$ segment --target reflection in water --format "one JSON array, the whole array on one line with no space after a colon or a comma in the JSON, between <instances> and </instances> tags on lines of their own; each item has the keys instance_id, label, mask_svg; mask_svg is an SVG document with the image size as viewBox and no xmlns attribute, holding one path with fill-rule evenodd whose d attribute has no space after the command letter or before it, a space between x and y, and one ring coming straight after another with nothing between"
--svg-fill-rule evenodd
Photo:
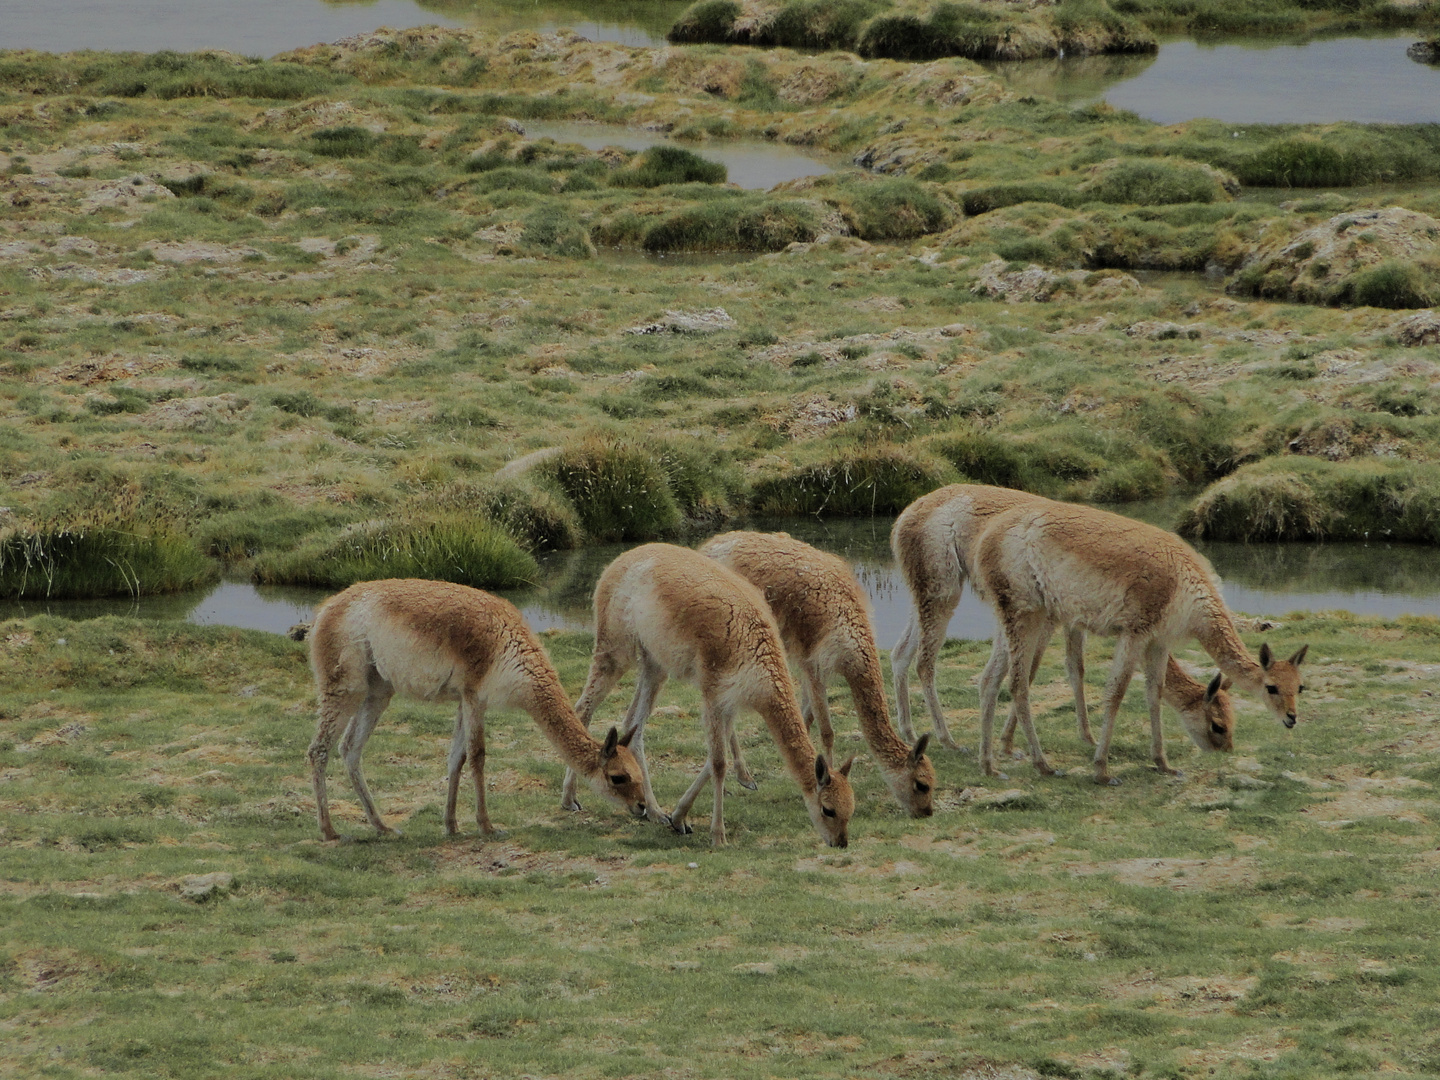
<instances>
[{"instance_id":1,"label":"reflection in water","mask_svg":"<svg viewBox=\"0 0 1440 1080\"><path fill-rule=\"evenodd\" d=\"M402 28L436 24L451 27L475 27L501 33L527 29L546 31L567 27L592 40L643 46L663 45L665 32L687 5L686 0L538 0L272 0L4 0L0 5L0 48L31 48L57 52L85 49L133 51L220 49L261 57L371 31L383 26Z\"/></svg>"},{"instance_id":2,"label":"reflection in water","mask_svg":"<svg viewBox=\"0 0 1440 1080\"><path fill-rule=\"evenodd\" d=\"M1204 117L1239 123L1317 123L1347 121L1374 123L1428 123L1440 120L1440 68L1414 63L1405 54L1417 33L1386 33L1382 36L1349 37L1303 42L1262 38L1231 42L1167 41L1156 55L1072 58L989 64L1014 90L1074 104L1100 99L1164 125Z\"/></svg>"},{"instance_id":3,"label":"reflection in water","mask_svg":"<svg viewBox=\"0 0 1440 1080\"><path fill-rule=\"evenodd\" d=\"M746 189L767 189L782 182L832 172L831 166L784 144L760 142L728 141L694 146L694 150L705 158L726 164L728 181ZM660 144L676 144L667 136L614 125L575 123L550 123L526 122L526 133L529 138L550 137L561 143L576 143L592 150L613 146L636 152Z\"/></svg>"},{"instance_id":4,"label":"reflection in water","mask_svg":"<svg viewBox=\"0 0 1440 1080\"><path fill-rule=\"evenodd\" d=\"M1278 617L1297 610L1347 610L1360 614L1394 617L1404 614L1440 616L1440 562L1433 548L1398 544L1274 544L1198 543L1224 581L1224 597L1235 611ZM282 633L295 623L308 620L329 591L273 587L227 582L203 592L127 600L0 602L0 619L48 614L69 618L91 618L106 615L150 619L184 619L197 624L225 624ZM757 522L754 528L782 530L850 561L871 602L877 641L886 651L894 645L910 615L910 597L888 551L891 518L821 521L807 518ZM593 586L606 565L630 545L619 544L552 553L541 558L541 584L532 588L500 592L517 605L535 629L590 629ZM950 638L987 639L994 635L994 621L987 607L968 588L947 630ZM1164 525L1174 520L1178 499L1126 507L1130 515Z\"/></svg>"},{"instance_id":5,"label":"reflection in water","mask_svg":"<svg viewBox=\"0 0 1440 1080\"><path fill-rule=\"evenodd\" d=\"M1015 92L1052 98L1064 104L1077 104L1098 100L1112 86L1140 75L1156 61L1157 53L1072 56L1020 61L983 61L984 66L996 74Z\"/></svg>"}]
</instances>

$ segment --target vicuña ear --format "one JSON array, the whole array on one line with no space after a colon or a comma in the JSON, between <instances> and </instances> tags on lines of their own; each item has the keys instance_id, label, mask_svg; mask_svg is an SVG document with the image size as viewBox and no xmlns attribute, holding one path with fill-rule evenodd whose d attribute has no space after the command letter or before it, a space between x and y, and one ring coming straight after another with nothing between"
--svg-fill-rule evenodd
<instances>
[{"instance_id":1,"label":"vicu\u00f1a ear","mask_svg":"<svg viewBox=\"0 0 1440 1080\"><path fill-rule=\"evenodd\" d=\"M1259 653L1259 661L1263 669L1268 670L1273 661L1273 655L1267 643L1262 643Z\"/></svg>"},{"instance_id":2,"label":"vicu\u00f1a ear","mask_svg":"<svg viewBox=\"0 0 1440 1080\"><path fill-rule=\"evenodd\" d=\"M1289 660L1290 664L1297 667L1302 663L1308 651L1308 643L1300 648Z\"/></svg>"},{"instance_id":3,"label":"vicu\u00f1a ear","mask_svg":"<svg viewBox=\"0 0 1440 1080\"><path fill-rule=\"evenodd\" d=\"M1204 699L1206 703L1212 702L1217 694L1223 687L1224 680L1223 673L1218 672L1206 687Z\"/></svg>"},{"instance_id":4,"label":"vicu\u00f1a ear","mask_svg":"<svg viewBox=\"0 0 1440 1080\"><path fill-rule=\"evenodd\" d=\"M619 744L619 733L617 728L612 726L609 730L602 748L602 759L609 759L615 755L616 749Z\"/></svg>"},{"instance_id":5,"label":"vicu\u00f1a ear","mask_svg":"<svg viewBox=\"0 0 1440 1080\"><path fill-rule=\"evenodd\" d=\"M931 736L929 732L920 736L912 749L910 756L912 762L918 762L925 752L927 746Z\"/></svg>"},{"instance_id":6,"label":"vicu\u00f1a ear","mask_svg":"<svg viewBox=\"0 0 1440 1080\"><path fill-rule=\"evenodd\" d=\"M1226 676L1221 683L1221 690L1228 690L1233 686L1233 681L1230 677Z\"/></svg>"},{"instance_id":7,"label":"vicu\u00f1a ear","mask_svg":"<svg viewBox=\"0 0 1440 1080\"><path fill-rule=\"evenodd\" d=\"M638 730L638 727L630 727L618 741L618 745L628 747Z\"/></svg>"},{"instance_id":8,"label":"vicu\u00f1a ear","mask_svg":"<svg viewBox=\"0 0 1440 1080\"><path fill-rule=\"evenodd\" d=\"M817 755L815 763L815 772L818 783L820 787L828 786L831 781L829 770L827 764L823 755Z\"/></svg>"},{"instance_id":9,"label":"vicu\u00f1a ear","mask_svg":"<svg viewBox=\"0 0 1440 1080\"><path fill-rule=\"evenodd\" d=\"M848 777L851 769L856 759L856 755L852 755L836 770L840 775Z\"/></svg>"}]
</instances>

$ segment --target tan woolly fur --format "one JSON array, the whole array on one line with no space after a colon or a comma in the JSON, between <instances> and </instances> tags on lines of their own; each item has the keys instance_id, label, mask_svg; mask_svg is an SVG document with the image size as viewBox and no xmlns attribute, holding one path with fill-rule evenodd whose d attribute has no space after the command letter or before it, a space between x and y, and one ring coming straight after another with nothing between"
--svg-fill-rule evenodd
<instances>
[{"instance_id":1,"label":"tan woolly fur","mask_svg":"<svg viewBox=\"0 0 1440 1080\"><path fill-rule=\"evenodd\" d=\"M603 743L591 737L571 707L553 665L519 611L507 601L476 589L444 582L396 578L355 584L324 603L310 633L310 657L319 696L319 723L308 752L320 830L326 840L339 839L329 815L325 777L329 756L342 730L341 753L368 820L381 835L397 833L380 818L361 771L361 754L381 715L395 693L425 700L456 700L459 706L449 759L445 826L448 834L457 833L456 808L460 772L468 756L474 774L478 827L487 835L495 834L486 809L484 719L487 709L519 708L529 713L564 761L602 794L639 817L644 811L640 764L614 727Z\"/></svg>"},{"instance_id":2,"label":"tan woolly fur","mask_svg":"<svg viewBox=\"0 0 1440 1080\"><path fill-rule=\"evenodd\" d=\"M884 682L864 594L847 561L784 534L735 531L713 537L698 549L747 580L760 591L775 618L785 649L801 670L801 705L808 730L817 720L825 752L833 757L834 741L825 686L836 673L849 685L861 730L897 803L912 817L927 817L933 814L935 771L925 752L928 734L908 745L896 735L889 718ZM735 749L737 774L745 781L738 745Z\"/></svg>"},{"instance_id":3,"label":"tan woolly fur","mask_svg":"<svg viewBox=\"0 0 1440 1080\"><path fill-rule=\"evenodd\" d=\"M1118 639L1104 698L1104 722L1094 757L1097 783L1116 783L1108 769L1108 752L1116 714L1135 669L1144 671L1151 726L1151 756L1162 773L1175 773L1166 760L1160 724L1160 706L1171 642L1194 637L1241 690L1263 699L1287 728L1296 724L1303 646L1287 661L1277 660L1263 644L1258 661L1248 654L1221 595L1219 581L1206 560L1176 536L1156 527L1098 509L1046 501L1031 501L993 516L974 548L973 580L980 594L997 609L1005 647L994 649L981 678L981 763L988 775L996 772L992 744L994 709L1004 668L1008 665L1013 707L1026 734L1036 769L1050 773L1031 721L1028 694L1035 655L1055 626L1075 627Z\"/></svg>"},{"instance_id":4,"label":"tan woolly fur","mask_svg":"<svg viewBox=\"0 0 1440 1080\"><path fill-rule=\"evenodd\" d=\"M829 846L846 847L855 798L847 777L854 758L835 769L814 749L804 723L775 621L759 592L743 578L696 551L665 544L647 544L620 555L602 574L595 591L596 645L587 682L575 709L585 723L627 670L638 666L637 688L623 724L639 762L647 812L656 820L665 820L651 789L644 749L644 727L662 685L671 676L696 683L703 695L702 718L707 744L707 762L667 820L677 832L690 832L685 818L707 779L713 780L712 844L724 844L723 797L727 748L733 739L735 715L741 707L755 711L764 720L802 794L816 831ZM568 776L562 805L573 805L571 781Z\"/></svg>"},{"instance_id":5,"label":"tan woolly fur","mask_svg":"<svg viewBox=\"0 0 1440 1080\"><path fill-rule=\"evenodd\" d=\"M923 694L941 744L959 750L948 729L935 686L936 662L946 627L975 561L975 546L987 525L998 515L1019 506L1052 502L1043 497L1011 489L984 485L958 484L941 488L914 501L898 517L891 533L891 547L913 599L912 617L892 653L892 669L897 695L897 717L902 738L914 739L910 718L909 665L914 659ZM1228 680L1211 688L1194 680L1173 659L1168 663L1164 700L1179 711L1187 734L1201 749L1226 750L1233 748L1234 711L1227 694ZM1084 693L1084 629L1066 627L1066 669L1074 695L1078 731L1082 740L1094 746ZM1003 751L1009 755L1018 718L1013 703L1004 733ZM1031 673L1032 682L1054 628L1052 624L1036 648ZM1005 678L1009 654L998 657L992 649L991 663L999 666L999 678ZM1004 635L997 635L994 650L1004 650Z\"/></svg>"}]
</instances>

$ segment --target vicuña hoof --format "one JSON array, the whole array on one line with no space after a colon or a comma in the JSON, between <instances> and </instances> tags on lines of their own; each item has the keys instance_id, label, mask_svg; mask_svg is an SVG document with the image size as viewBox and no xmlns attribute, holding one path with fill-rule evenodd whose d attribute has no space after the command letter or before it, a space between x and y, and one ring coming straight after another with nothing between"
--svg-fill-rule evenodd
<instances>
[{"instance_id":1,"label":"vicu\u00f1a hoof","mask_svg":"<svg viewBox=\"0 0 1440 1080\"><path fill-rule=\"evenodd\" d=\"M677 824L672 818L667 822L675 832L681 835L692 835L694 830L691 825L683 821Z\"/></svg>"},{"instance_id":2,"label":"vicu\u00f1a hoof","mask_svg":"<svg viewBox=\"0 0 1440 1080\"><path fill-rule=\"evenodd\" d=\"M562 801L561 806L562 809L570 812L579 812L582 810L582 806L577 800L568 804Z\"/></svg>"}]
</instances>

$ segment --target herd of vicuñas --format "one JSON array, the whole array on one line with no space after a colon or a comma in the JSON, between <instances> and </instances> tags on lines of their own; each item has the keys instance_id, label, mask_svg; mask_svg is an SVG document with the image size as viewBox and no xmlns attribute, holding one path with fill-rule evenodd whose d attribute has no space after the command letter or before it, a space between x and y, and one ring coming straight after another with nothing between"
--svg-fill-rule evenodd
<instances>
[{"instance_id":1,"label":"herd of vicu\u00f1as","mask_svg":"<svg viewBox=\"0 0 1440 1080\"><path fill-rule=\"evenodd\" d=\"M846 848L856 799L848 778L855 756L836 766L826 683L836 673L850 686L861 730L897 803L914 818L933 814L936 772L926 753L930 735L914 736L907 673L914 659L940 744L959 751L935 688L935 667L945 628L967 578L998 615L999 629L981 679L981 768L997 776L992 727L998 695L1008 672L1012 711L1003 738L1008 752L1018 721L1040 774L1058 775L1044 755L1031 716L1029 689L1053 631L1063 625L1080 736L1095 747L1095 783L1117 785L1107 766L1115 719L1134 672L1145 674L1153 762L1161 773L1182 777L1166 760L1161 723L1162 700L1179 710L1187 734L1202 751L1233 749L1235 718L1227 690L1233 685L1262 700L1287 729L1296 725L1305 645L1283 661L1264 643L1253 658L1244 645L1209 562L1172 533L1122 516L1003 488L957 483L911 503L894 525L891 543L913 597L914 614L893 654L900 734L891 726L879 658L860 587L846 562L782 533L730 532L711 538L698 551L665 543L644 544L620 555L602 573L594 593L595 646L584 690L572 708L544 648L513 604L482 591L446 582L412 579L359 582L322 605L309 636L321 716L309 754L320 828L326 840L339 839L328 810L325 770L336 739L369 823L383 834L396 832L381 819L360 769L364 746L393 695L459 702L449 757L445 828L454 835L460 773L468 759L474 775L477 826L487 837L498 832L488 816L485 791L486 711L514 707L529 712L567 766L561 806L575 811L578 776L634 816L690 834L689 811L709 780L713 789L711 844L725 844L724 795L729 761L744 788L757 788L736 734L737 713L752 710L765 722L825 844ZM654 795L645 749L646 724L671 676L693 682L701 692L706 761L669 814ZM1084 637L1087 631L1117 640L1098 743L1089 728L1083 685ZM587 728L602 701L633 668L638 682L623 723L596 741ZM1170 656L1171 645L1194 638L1221 669L1206 685L1196 681ZM818 718L823 753L809 738ZM800 670L799 697L786 657Z\"/></svg>"}]
</instances>

